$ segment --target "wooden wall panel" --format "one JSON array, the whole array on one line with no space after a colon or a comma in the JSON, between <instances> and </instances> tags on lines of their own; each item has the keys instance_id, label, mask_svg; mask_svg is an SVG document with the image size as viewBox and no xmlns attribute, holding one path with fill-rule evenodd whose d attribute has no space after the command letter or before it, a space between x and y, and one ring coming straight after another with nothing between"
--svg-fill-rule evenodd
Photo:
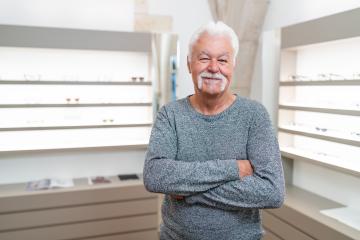
<instances>
[{"instance_id":1,"label":"wooden wall panel","mask_svg":"<svg viewBox=\"0 0 360 240\"><path fill-rule=\"evenodd\" d=\"M39 209L57 207L73 206L93 203L97 203L115 201L155 197L157 196L146 191L144 186L139 184L121 186L120 183L118 186L106 187L87 187L64 190L53 190L38 192L24 192L25 186L22 187L23 194L18 194L3 196L0 195L0 213L5 213Z\"/></svg>"},{"instance_id":2,"label":"wooden wall panel","mask_svg":"<svg viewBox=\"0 0 360 240\"><path fill-rule=\"evenodd\" d=\"M265 233L262 239L263 240L285 240L281 238L276 235L269 230L265 228Z\"/></svg>"},{"instance_id":3,"label":"wooden wall panel","mask_svg":"<svg viewBox=\"0 0 360 240\"><path fill-rule=\"evenodd\" d=\"M299 240L314 240L314 238L312 238L306 234L300 231L293 226L286 223L281 220L273 215L268 213L269 212L264 211L263 214L263 224L266 228L271 230L274 233L284 239Z\"/></svg>"},{"instance_id":4,"label":"wooden wall panel","mask_svg":"<svg viewBox=\"0 0 360 240\"><path fill-rule=\"evenodd\" d=\"M0 240L19 240L23 239L30 240L53 240L72 239L89 237L99 235L110 234L133 231L137 231L145 229L157 229L157 215L153 214L154 215L148 215L132 217L95 221L62 225L51 226L39 228L32 228L24 230L5 232L0 233Z\"/></svg>"},{"instance_id":5,"label":"wooden wall panel","mask_svg":"<svg viewBox=\"0 0 360 240\"><path fill-rule=\"evenodd\" d=\"M136 215L143 214L157 214L157 206L158 202L156 198L151 198L149 199L128 201L104 204L84 205L84 206L61 208L54 208L37 211L31 211L16 213L4 214L0 214L0 230L9 230L50 225L68 223L110 218Z\"/></svg>"},{"instance_id":6,"label":"wooden wall panel","mask_svg":"<svg viewBox=\"0 0 360 240\"><path fill-rule=\"evenodd\" d=\"M109 185L89 186L85 184L68 189L28 192L24 191L24 185L8 186L2 186L0 190L0 240L60 240L69 239L118 240L124 239L148 240L159 239L158 234L158 195L146 191L141 181L133 182L119 182Z\"/></svg>"},{"instance_id":7,"label":"wooden wall panel","mask_svg":"<svg viewBox=\"0 0 360 240\"><path fill-rule=\"evenodd\" d=\"M146 231L131 233L119 234L108 236L91 238L87 238L87 240L159 240L159 235L157 230L152 230L150 231Z\"/></svg>"}]
</instances>

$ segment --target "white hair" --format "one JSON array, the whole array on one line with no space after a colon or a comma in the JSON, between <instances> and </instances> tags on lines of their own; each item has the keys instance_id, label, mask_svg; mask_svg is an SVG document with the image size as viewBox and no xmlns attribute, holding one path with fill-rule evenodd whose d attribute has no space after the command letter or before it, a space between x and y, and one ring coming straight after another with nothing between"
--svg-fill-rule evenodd
<instances>
[{"instance_id":1,"label":"white hair","mask_svg":"<svg viewBox=\"0 0 360 240\"><path fill-rule=\"evenodd\" d=\"M234 53L233 59L235 63L235 61L239 48L239 41L237 36L233 29L228 26L224 22L220 21L215 22L211 21L194 32L190 40L189 45L188 55L191 59L192 55L193 45L197 42L201 35L205 34L203 33L207 33L210 35L214 35L227 36L231 39L230 40L233 50L233 55Z\"/></svg>"}]
</instances>

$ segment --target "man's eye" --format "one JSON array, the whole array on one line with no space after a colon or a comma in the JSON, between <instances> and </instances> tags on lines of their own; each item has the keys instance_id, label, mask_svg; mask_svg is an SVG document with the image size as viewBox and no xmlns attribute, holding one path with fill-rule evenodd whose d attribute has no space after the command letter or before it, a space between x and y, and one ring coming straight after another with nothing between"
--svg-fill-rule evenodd
<instances>
[{"instance_id":1,"label":"man's eye","mask_svg":"<svg viewBox=\"0 0 360 240\"><path fill-rule=\"evenodd\" d=\"M211 59L208 58L200 58L200 61L207 61Z\"/></svg>"},{"instance_id":2,"label":"man's eye","mask_svg":"<svg viewBox=\"0 0 360 240\"><path fill-rule=\"evenodd\" d=\"M224 59L219 59L218 61L222 63L227 63L228 61Z\"/></svg>"}]
</instances>

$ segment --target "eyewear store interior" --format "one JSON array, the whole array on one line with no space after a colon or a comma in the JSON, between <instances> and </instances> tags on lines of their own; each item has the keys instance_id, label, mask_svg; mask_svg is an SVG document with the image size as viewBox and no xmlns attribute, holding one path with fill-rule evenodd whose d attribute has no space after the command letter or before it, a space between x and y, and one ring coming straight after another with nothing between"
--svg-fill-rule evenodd
<instances>
[{"instance_id":1,"label":"eyewear store interior","mask_svg":"<svg viewBox=\"0 0 360 240\"><path fill-rule=\"evenodd\" d=\"M182 98L193 93L193 86L186 67L187 44L192 33L196 28L212 19L208 1L122 0L92 1L22 0L11 1L3 0L0 4L0 240L37 239L85 239L102 240L125 239L159 239L160 211L161 195L147 192L143 186L142 171L152 125L158 109L167 102ZM360 239L360 35L360 4L356 1L298 1L274 0L269 3L258 46L250 92L245 96L263 103L269 112L278 135L286 182L286 198L282 208L262 210L262 216L265 240ZM190 13L188 9L199 9L200 13Z\"/></svg>"}]
</instances>

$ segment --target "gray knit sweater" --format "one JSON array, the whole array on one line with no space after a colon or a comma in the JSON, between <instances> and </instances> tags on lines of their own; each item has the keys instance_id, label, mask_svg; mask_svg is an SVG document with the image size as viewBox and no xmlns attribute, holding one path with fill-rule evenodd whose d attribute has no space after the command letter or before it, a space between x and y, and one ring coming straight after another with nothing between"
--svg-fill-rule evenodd
<instances>
[{"instance_id":1,"label":"gray knit sweater","mask_svg":"<svg viewBox=\"0 0 360 240\"><path fill-rule=\"evenodd\" d=\"M198 240L202 239L231 240L242 239L247 240L260 239L262 235L260 208L277 208L282 205L284 197L284 179L278 144L267 112L261 104L251 100L237 96L233 104L221 113L214 115L204 115L196 111L191 105L188 97L168 104L160 109L153 127L144 166L144 183L147 190L153 192L164 193L165 197L162 207L163 224L161 228L161 239ZM240 179L236 159L249 159L254 167L254 175ZM170 195L180 195L185 196L185 200L176 200Z\"/></svg>"}]
</instances>

